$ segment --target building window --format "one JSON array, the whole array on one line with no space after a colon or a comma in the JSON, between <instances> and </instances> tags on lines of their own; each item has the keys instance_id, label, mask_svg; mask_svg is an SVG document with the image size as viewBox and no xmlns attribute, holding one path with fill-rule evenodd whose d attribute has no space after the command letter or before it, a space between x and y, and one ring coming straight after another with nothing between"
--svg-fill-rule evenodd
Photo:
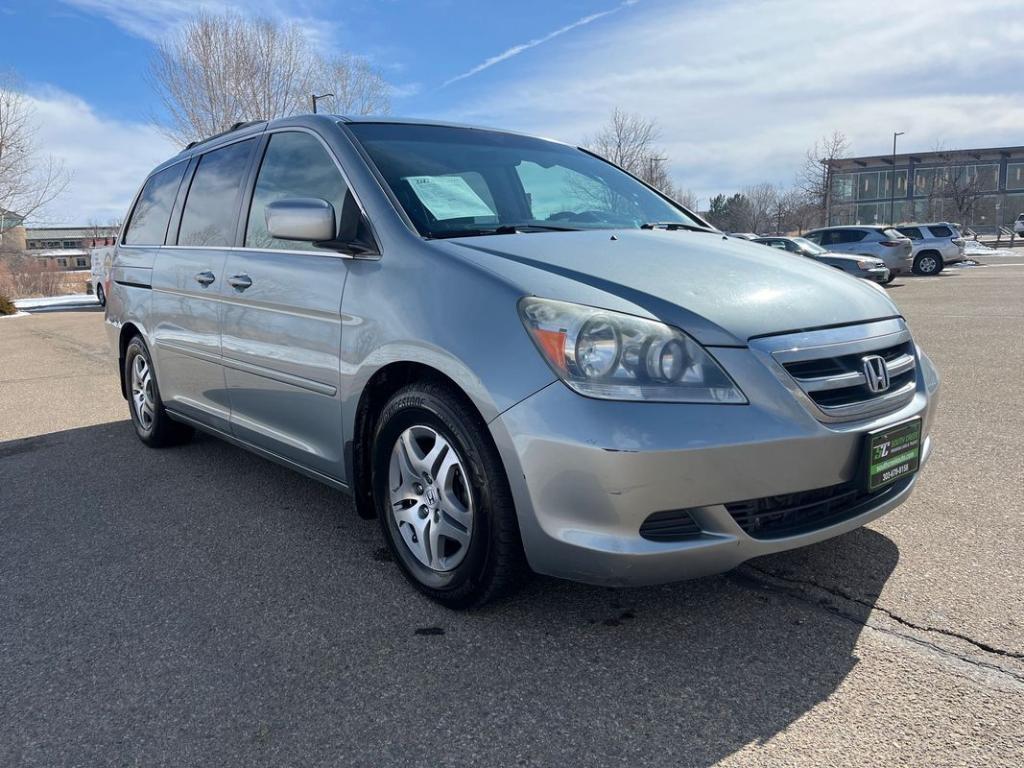
<instances>
[{"instance_id":1,"label":"building window","mask_svg":"<svg viewBox=\"0 0 1024 768\"><path fill-rule=\"evenodd\" d=\"M882 223L888 218L888 205L883 203L863 203L857 205L856 214L856 224L871 225Z\"/></svg>"},{"instance_id":2,"label":"building window","mask_svg":"<svg viewBox=\"0 0 1024 768\"><path fill-rule=\"evenodd\" d=\"M87 262L86 258L82 257L76 257L75 262L76 260L76 268L87 268Z\"/></svg>"},{"instance_id":3,"label":"building window","mask_svg":"<svg viewBox=\"0 0 1024 768\"><path fill-rule=\"evenodd\" d=\"M843 173L841 174L835 174L832 179L832 197L834 201L849 201L854 200L855 174L849 173Z\"/></svg>"},{"instance_id":4,"label":"building window","mask_svg":"<svg viewBox=\"0 0 1024 768\"><path fill-rule=\"evenodd\" d=\"M1011 163L1007 165L1006 190L1024 189L1024 163Z\"/></svg>"},{"instance_id":5,"label":"building window","mask_svg":"<svg viewBox=\"0 0 1024 768\"><path fill-rule=\"evenodd\" d=\"M876 172L858 173L857 182L857 200L867 200L879 198L879 174Z\"/></svg>"},{"instance_id":6,"label":"building window","mask_svg":"<svg viewBox=\"0 0 1024 768\"><path fill-rule=\"evenodd\" d=\"M995 232L998 226L999 206L1000 199L996 196L984 196L975 200L970 213L970 225L973 229L986 234Z\"/></svg>"},{"instance_id":7,"label":"building window","mask_svg":"<svg viewBox=\"0 0 1024 768\"><path fill-rule=\"evenodd\" d=\"M894 196L892 188L893 171L887 171L880 174L880 185L881 187L879 197L886 198ZM895 171L896 186L895 191L895 197L906 196L907 188L907 181L908 171Z\"/></svg>"},{"instance_id":8,"label":"building window","mask_svg":"<svg viewBox=\"0 0 1024 768\"><path fill-rule=\"evenodd\" d=\"M979 191L989 192L998 190L998 165L995 164L971 165L968 171L968 179L976 188Z\"/></svg>"},{"instance_id":9,"label":"building window","mask_svg":"<svg viewBox=\"0 0 1024 768\"><path fill-rule=\"evenodd\" d=\"M1002 222L1003 226L1011 227L1018 216L1024 212L1024 194L1005 195L1002 210Z\"/></svg>"},{"instance_id":10,"label":"building window","mask_svg":"<svg viewBox=\"0 0 1024 768\"><path fill-rule=\"evenodd\" d=\"M56 258L56 261L58 266L62 268L67 268L68 263L66 258L62 257Z\"/></svg>"}]
</instances>

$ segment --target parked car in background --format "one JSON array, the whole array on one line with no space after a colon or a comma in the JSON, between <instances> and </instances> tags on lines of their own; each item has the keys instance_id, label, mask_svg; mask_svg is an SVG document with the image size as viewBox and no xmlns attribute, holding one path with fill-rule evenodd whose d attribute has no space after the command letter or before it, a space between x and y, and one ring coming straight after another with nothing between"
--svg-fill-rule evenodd
<instances>
[{"instance_id":1,"label":"parked car in background","mask_svg":"<svg viewBox=\"0 0 1024 768\"><path fill-rule=\"evenodd\" d=\"M105 307L109 288L110 270L116 249L112 246L95 248L91 252L91 270L89 287L91 292L95 295L100 305Z\"/></svg>"},{"instance_id":2,"label":"parked car in background","mask_svg":"<svg viewBox=\"0 0 1024 768\"><path fill-rule=\"evenodd\" d=\"M1014 232L1019 235L1024 235L1024 213L1020 213L1014 223Z\"/></svg>"},{"instance_id":3,"label":"parked car in background","mask_svg":"<svg viewBox=\"0 0 1024 768\"><path fill-rule=\"evenodd\" d=\"M804 234L805 238L831 252L860 255L881 259L890 271L889 282L897 276L911 272L913 264L912 241L907 237L891 227L856 225L858 226L838 226L816 229Z\"/></svg>"},{"instance_id":4,"label":"parked car in background","mask_svg":"<svg viewBox=\"0 0 1024 768\"><path fill-rule=\"evenodd\" d=\"M889 270L881 259L865 256L855 256L832 253L802 237L778 237L759 237L755 242L810 258L848 273L854 276L882 284L889 282Z\"/></svg>"},{"instance_id":5,"label":"parked car in background","mask_svg":"<svg viewBox=\"0 0 1024 768\"><path fill-rule=\"evenodd\" d=\"M727 234L731 237L748 240L755 240L760 236L755 233L738 233L734 232Z\"/></svg>"},{"instance_id":6,"label":"parked car in background","mask_svg":"<svg viewBox=\"0 0 1024 768\"><path fill-rule=\"evenodd\" d=\"M895 228L902 234L910 238L912 242L913 270L916 275L938 275L946 265L965 261L965 242L955 225L944 222L939 223L904 225Z\"/></svg>"},{"instance_id":7,"label":"parked car in background","mask_svg":"<svg viewBox=\"0 0 1024 768\"><path fill-rule=\"evenodd\" d=\"M761 246L735 241L614 165L572 146L514 133L417 121L349 119L325 113L250 123L190 146L152 171L132 204L117 249L105 318L134 432L153 449L186 441L197 427L353 495L357 512L378 522L396 565L416 588L450 608L474 607L511 590L528 571L610 586L663 583L727 570L750 558L821 541L860 527L907 501L929 454L939 377L886 293L798 258L764 259Z\"/></svg>"}]
</instances>

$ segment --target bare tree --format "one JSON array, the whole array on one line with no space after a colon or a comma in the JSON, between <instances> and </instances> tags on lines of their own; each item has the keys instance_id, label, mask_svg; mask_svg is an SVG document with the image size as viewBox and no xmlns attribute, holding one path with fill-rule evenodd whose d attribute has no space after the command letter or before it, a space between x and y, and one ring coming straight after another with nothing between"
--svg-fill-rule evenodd
<instances>
[{"instance_id":1,"label":"bare tree","mask_svg":"<svg viewBox=\"0 0 1024 768\"><path fill-rule=\"evenodd\" d=\"M11 72L0 73L0 211L12 212L25 219L38 213L64 191L71 178L60 160L40 153L35 139L36 127L32 105L20 88L17 77Z\"/></svg>"},{"instance_id":2,"label":"bare tree","mask_svg":"<svg viewBox=\"0 0 1024 768\"><path fill-rule=\"evenodd\" d=\"M849 141L841 131L835 130L830 136L826 136L815 142L814 146L806 152L804 163L797 174L796 185L804 194L809 202L813 201L818 211L820 224L828 224L825 220L828 206L829 191L828 186L830 180L828 169L831 162L846 157L850 149Z\"/></svg>"},{"instance_id":3,"label":"bare tree","mask_svg":"<svg viewBox=\"0 0 1024 768\"><path fill-rule=\"evenodd\" d=\"M800 234L818 224L819 209L816 201L810 200L802 189L795 187L780 195L778 208L781 210L779 232L796 232Z\"/></svg>"},{"instance_id":4,"label":"bare tree","mask_svg":"<svg viewBox=\"0 0 1024 768\"><path fill-rule=\"evenodd\" d=\"M668 170L668 158L660 152L656 145L659 135L656 123L639 115L626 112L616 108L605 126L591 139L584 143L589 149L616 164L677 201L681 193L672 182Z\"/></svg>"},{"instance_id":5,"label":"bare tree","mask_svg":"<svg viewBox=\"0 0 1024 768\"><path fill-rule=\"evenodd\" d=\"M178 34L158 47L150 63L150 82L166 109L169 121L157 124L171 138L182 144L217 133L240 121L281 117L309 111L311 94L334 93L334 111L354 114L385 113L389 110L389 87L381 75L363 60L349 54L327 59L312 49L298 25L280 23L267 19L249 19L233 13L218 15L202 13L190 20Z\"/></svg>"},{"instance_id":6,"label":"bare tree","mask_svg":"<svg viewBox=\"0 0 1024 768\"><path fill-rule=\"evenodd\" d=\"M671 197L684 207L693 212L698 212L699 201L697 195L690 189L685 189L676 187L675 192Z\"/></svg>"},{"instance_id":7,"label":"bare tree","mask_svg":"<svg viewBox=\"0 0 1024 768\"><path fill-rule=\"evenodd\" d=\"M744 216L740 222L744 231L759 233L765 232L767 228L771 226L778 203L778 192L772 184L765 182L743 188L742 195L748 202Z\"/></svg>"}]
</instances>

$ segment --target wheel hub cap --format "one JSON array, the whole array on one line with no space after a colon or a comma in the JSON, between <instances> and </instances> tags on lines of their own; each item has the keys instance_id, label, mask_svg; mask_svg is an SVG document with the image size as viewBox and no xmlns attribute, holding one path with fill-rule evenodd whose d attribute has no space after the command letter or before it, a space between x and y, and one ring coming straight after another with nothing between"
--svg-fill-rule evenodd
<instances>
[{"instance_id":1,"label":"wheel hub cap","mask_svg":"<svg viewBox=\"0 0 1024 768\"><path fill-rule=\"evenodd\" d=\"M433 428L414 425L398 436L392 451L389 472L389 484L391 512L405 546L421 564L436 571L451 571L461 563L467 553L473 526L473 498L463 463L453 446Z\"/></svg>"}]
</instances>

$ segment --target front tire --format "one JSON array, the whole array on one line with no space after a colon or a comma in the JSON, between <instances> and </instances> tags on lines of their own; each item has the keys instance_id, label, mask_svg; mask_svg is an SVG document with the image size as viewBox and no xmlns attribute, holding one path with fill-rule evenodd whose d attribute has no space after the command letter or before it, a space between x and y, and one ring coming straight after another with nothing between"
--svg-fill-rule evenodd
<instances>
[{"instance_id":1,"label":"front tire","mask_svg":"<svg viewBox=\"0 0 1024 768\"><path fill-rule=\"evenodd\" d=\"M941 255L927 252L918 255L914 261L913 270L915 274L923 276L931 276L939 274L942 270L944 265Z\"/></svg>"},{"instance_id":2,"label":"front tire","mask_svg":"<svg viewBox=\"0 0 1024 768\"><path fill-rule=\"evenodd\" d=\"M509 484L500 458L479 415L448 388L436 383L415 383L400 390L386 403L378 419L372 444L372 485L375 505L387 543L405 576L425 595L452 609L474 608L513 591L528 574Z\"/></svg>"},{"instance_id":3,"label":"front tire","mask_svg":"<svg viewBox=\"0 0 1024 768\"><path fill-rule=\"evenodd\" d=\"M140 440L150 447L159 448L180 444L188 441L194 435L191 427L172 420L163 407L150 354L141 336L134 336L126 346L123 371L132 423Z\"/></svg>"},{"instance_id":4,"label":"front tire","mask_svg":"<svg viewBox=\"0 0 1024 768\"><path fill-rule=\"evenodd\" d=\"M104 289L102 283L97 283L95 291L98 303L102 307L106 307L106 298Z\"/></svg>"}]
</instances>

